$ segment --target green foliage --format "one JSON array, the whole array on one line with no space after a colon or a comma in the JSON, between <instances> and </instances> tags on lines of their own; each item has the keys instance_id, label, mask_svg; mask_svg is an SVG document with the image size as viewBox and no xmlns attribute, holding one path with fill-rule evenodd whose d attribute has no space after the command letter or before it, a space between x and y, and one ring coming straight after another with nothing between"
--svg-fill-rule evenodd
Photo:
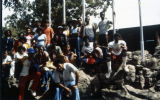
<instances>
[{"instance_id":1,"label":"green foliage","mask_svg":"<svg viewBox=\"0 0 160 100\"><path fill-rule=\"evenodd\" d=\"M48 0L34 0L31 4L30 0L4 0L3 4L10 9L14 9L14 13L6 18L5 19L10 28L18 28L18 30L22 31L26 28L25 27L29 26L33 27L35 23L36 20L38 20L42 21L43 24L45 20L48 19ZM73 18L77 18L77 17L82 15L82 10L81 1L83 0L66 0L66 15L67 21L71 20ZM110 1L112 0L86 0L86 13L92 15L96 16L98 13L95 11L98 9L102 9L105 11L106 11L111 2ZM52 25L58 25L62 23L62 1L64 0L51 0L52 2L52 13L51 17L52 21Z\"/></svg>"}]
</instances>

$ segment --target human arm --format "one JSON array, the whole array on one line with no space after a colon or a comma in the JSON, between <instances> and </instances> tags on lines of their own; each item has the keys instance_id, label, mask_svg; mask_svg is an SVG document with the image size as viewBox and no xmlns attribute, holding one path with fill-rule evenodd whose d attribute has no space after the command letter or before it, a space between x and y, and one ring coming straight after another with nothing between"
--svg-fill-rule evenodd
<instances>
[{"instance_id":1,"label":"human arm","mask_svg":"<svg viewBox=\"0 0 160 100\"><path fill-rule=\"evenodd\" d=\"M61 83L56 84L61 88L62 88L70 94L72 94L72 93L71 89L65 86Z\"/></svg>"},{"instance_id":2,"label":"human arm","mask_svg":"<svg viewBox=\"0 0 160 100\"><path fill-rule=\"evenodd\" d=\"M54 36L54 30L51 28L50 32L51 31L50 37L53 38Z\"/></svg>"}]
</instances>

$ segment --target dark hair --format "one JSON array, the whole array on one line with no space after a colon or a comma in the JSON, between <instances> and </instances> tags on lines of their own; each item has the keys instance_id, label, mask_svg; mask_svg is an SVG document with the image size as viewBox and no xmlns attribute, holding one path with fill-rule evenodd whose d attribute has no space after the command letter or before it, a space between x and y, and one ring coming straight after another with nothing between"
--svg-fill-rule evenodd
<instances>
[{"instance_id":1,"label":"dark hair","mask_svg":"<svg viewBox=\"0 0 160 100\"><path fill-rule=\"evenodd\" d=\"M105 13L103 10L101 13L100 11L100 16L104 13Z\"/></svg>"},{"instance_id":2,"label":"dark hair","mask_svg":"<svg viewBox=\"0 0 160 100\"><path fill-rule=\"evenodd\" d=\"M80 19L82 20L83 19L79 16L78 15L77 20Z\"/></svg>"},{"instance_id":3,"label":"dark hair","mask_svg":"<svg viewBox=\"0 0 160 100\"><path fill-rule=\"evenodd\" d=\"M114 38L118 37L121 38L121 35L119 33L115 33L117 34L114 34Z\"/></svg>"},{"instance_id":4,"label":"dark hair","mask_svg":"<svg viewBox=\"0 0 160 100\"><path fill-rule=\"evenodd\" d=\"M52 60L53 59L53 55L56 55L57 57L57 55L56 51L52 51L49 55L49 56L51 59Z\"/></svg>"},{"instance_id":5,"label":"dark hair","mask_svg":"<svg viewBox=\"0 0 160 100\"><path fill-rule=\"evenodd\" d=\"M8 34L9 31L11 37L12 33L11 30L7 30L4 32L5 36Z\"/></svg>"},{"instance_id":6,"label":"dark hair","mask_svg":"<svg viewBox=\"0 0 160 100\"><path fill-rule=\"evenodd\" d=\"M41 21L36 21L36 23L41 23Z\"/></svg>"},{"instance_id":7,"label":"dark hair","mask_svg":"<svg viewBox=\"0 0 160 100\"><path fill-rule=\"evenodd\" d=\"M23 34L22 32L17 35L19 36L17 37L22 38L21 36L22 34L24 38L24 32Z\"/></svg>"},{"instance_id":8,"label":"dark hair","mask_svg":"<svg viewBox=\"0 0 160 100\"><path fill-rule=\"evenodd\" d=\"M49 20L46 20L45 23L49 23Z\"/></svg>"},{"instance_id":9,"label":"dark hair","mask_svg":"<svg viewBox=\"0 0 160 100\"><path fill-rule=\"evenodd\" d=\"M21 49L22 50L25 51L26 50L25 47L21 46L19 46L17 50L19 53Z\"/></svg>"},{"instance_id":10,"label":"dark hair","mask_svg":"<svg viewBox=\"0 0 160 100\"><path fill-rule=\"evenodd\" d=\"M57 66L59 64L63 64L64 62L64 60L59 58L55 60L54 65Z\"/></svg>"},{"instance_id":11,"label":"dark hair","mask_svg":"<svg viewBox=\"0 0 160 100\"><path fill-rule=\"evenodd\" d=\"M41 27L36 30L37 33L41 31L42 33L43 31L43 29Z\"/></svg>"},{"instance_id":12,"label":"dark hair","mask_svg":"<svg viewBox=\"0 0 160 100\"><path fill-rule=\"evenodd\" d=\"M27 26L26 31L29 29L32 30L30 29L32 28L28 27Z\"/></svg>"}]
</instances>

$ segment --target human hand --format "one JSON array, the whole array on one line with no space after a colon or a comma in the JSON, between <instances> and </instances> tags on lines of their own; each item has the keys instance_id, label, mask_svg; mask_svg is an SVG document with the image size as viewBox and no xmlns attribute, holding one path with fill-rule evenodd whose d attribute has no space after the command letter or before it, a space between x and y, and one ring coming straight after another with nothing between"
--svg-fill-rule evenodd
<instances>
[{"instance_id":1,"label":"human hand","mask_svg":"<svg viewBox=\"0 0 160 100\"><path fill-rule=\"evenodd\" d=\"M70 88L66 87L65 86L65 90L70 94L68 95L72 95L72 92Z\"/></svg>"},{"instance_id":2,"label":"human hand","mask_svg":"<svg viewBox=\"0 0 160 100\"><path fill-rule=\"evenodd\" d=\"M76 85L75 84L72 88L73 88L74 91L75 89L79 87Z\"/></svg>"}]
</instances>

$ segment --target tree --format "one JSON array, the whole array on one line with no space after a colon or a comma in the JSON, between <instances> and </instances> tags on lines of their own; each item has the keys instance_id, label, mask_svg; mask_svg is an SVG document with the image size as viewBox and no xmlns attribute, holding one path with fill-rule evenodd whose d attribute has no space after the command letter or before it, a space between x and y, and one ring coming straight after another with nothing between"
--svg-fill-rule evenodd
<instances>
[{"instance_id":1,"label":"tree","mask_svg":"<svg viewBox=\"0 0 160 100\"><path fill-rule=\"evenodd\" d=\"M32 2L29 0L4 0L3 4L10 9L14 9L14 13L10 16L9 16L5 19L7 23L11 27L18 28L22 30L24 30L28 25L32 27L34 26L34 22L37 20L43 21L41 22L43 23L47 18L48 20L48 0L35 0ZM81 5L81 0L66 0L66 6L67 10L66 11L66 15L67 21L71 20L72 18L76 18L82 14ZM99 9L103 9L105 12L111 3L110 0L86 0L87 5L86 6L87 11L86 13L91 15L95 15L96 17L97 13L96 10ZM51 18L52 16L52 21L53 25L58 25L62 23L62 0L53 0L51 6L52 4L52 13Z\"/></svg>"}]
</instances>

